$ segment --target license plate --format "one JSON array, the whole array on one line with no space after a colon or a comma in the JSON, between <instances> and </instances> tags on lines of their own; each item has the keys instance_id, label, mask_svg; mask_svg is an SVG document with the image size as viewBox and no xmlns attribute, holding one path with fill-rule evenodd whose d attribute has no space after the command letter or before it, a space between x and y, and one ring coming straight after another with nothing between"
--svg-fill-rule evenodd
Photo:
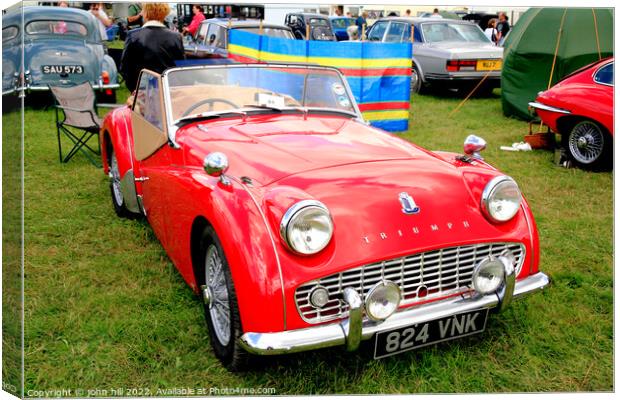
<instances>
[{"instance_id":1,"label":"license plate","mask_svg":"<svg viewBox=\"0 0 620 400\"><path fill-rule=\"evenodd\" d=\"M411 326L390 331L382 332L376 334L374 356L376 359L441 342L459 338L479 333L484 331L488 314L488 309L480 309L413 325Z\"/></svg>"},{"instance_id":2,"label":"license plate","mask_svg":"<svg viewBox=\"0 0 620 400\"><path fill-rule=\"evenodd\" d=\"M502 60L478 60L476 65L476 69L480 71L490 71L501 70L502 66Z\"/></svg>"},{"instance_id":3,"label":"license plate","mask_svg":"<svg viewBox=\"0 0 620 400\"><path fill-rule=\"evenodd\" d=\"M43 65L41 68L43 74L83 74L84 70L82 65Z\"/></svg>"}]
</instances>

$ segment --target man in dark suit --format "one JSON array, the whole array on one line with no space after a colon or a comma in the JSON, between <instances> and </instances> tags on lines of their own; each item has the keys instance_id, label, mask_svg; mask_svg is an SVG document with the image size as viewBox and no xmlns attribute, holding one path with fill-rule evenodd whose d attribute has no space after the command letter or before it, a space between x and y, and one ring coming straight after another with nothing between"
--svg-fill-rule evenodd
<instances>
[{"instance_id":1,"label":"man in dark suit","mask_svg":"<svg viewBox=\"0 0 620 400\"><path fill-rule=\"evenodd\" d=\"M184 51L182 37L179 33L171 31L162 23L170 11L169 5L162 3L145 3L142 13L146 22L142 27L129 32L126 39L121 59L120 72L125 80L127 88L132 92L136 89L141 69L148 69L161 74L165 69L176 66L175 60L184 60Z\"/></svg>"}]
</instances>

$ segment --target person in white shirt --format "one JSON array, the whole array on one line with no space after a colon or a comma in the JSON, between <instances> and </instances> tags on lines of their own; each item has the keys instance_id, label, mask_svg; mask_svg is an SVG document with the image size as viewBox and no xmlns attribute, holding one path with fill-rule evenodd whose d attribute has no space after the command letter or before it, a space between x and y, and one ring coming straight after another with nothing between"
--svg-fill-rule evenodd
<instances>
[{"instance_id":1,"label":"person in white shirt","mask_svg":"<svg viewBox=\"0 0 620 400\"><path fill-rule=\"evenodd\" d=\"M433 14L429 17L432 18L443 18L440 14L438 8L436 8L433 10Z\"/></svg>"},{"instance_id":2,"label":"person in white shirt","mask_svg":"<svg viewBox=\"0 0 620 400\"><path fill-rule=\"evenodd\" d=\"M487 27L484 32L487 37L495 44L496 44L497 39L496 20L497 19L489 19Z\"/></svg>"},{"instance_id":3,"label":"person in white shirt","mask_svg":"<svg viewBox=\"0 0 620 400\"><path fill-rule=\"evenodd\" d=\"M89 10L96 18L98 22L99 28L101 34L102 40L107 40L107 36L106 29L111 26L113 22L107 15L103 9L103 3L92 3Z\"/></svg>"}]
</instances>

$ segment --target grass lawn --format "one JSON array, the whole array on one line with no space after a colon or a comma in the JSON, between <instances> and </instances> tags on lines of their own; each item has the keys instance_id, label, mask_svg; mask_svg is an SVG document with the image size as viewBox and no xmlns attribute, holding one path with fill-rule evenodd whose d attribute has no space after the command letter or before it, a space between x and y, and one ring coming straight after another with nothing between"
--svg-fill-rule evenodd
<instances>
[{"instance_id":1,"label":"grass lawn","mask_svg":"<svg viewBox=\"0 0 620 400\"><path fill-rule=\"evenodd\" d=\"M541 243L541 269L549 274L554 282L545 292L515 303L505 314L492 315L483 334L376 361L369 343L356 353L333 349L270 359L256 371L239 374L228 373L212 354L199 300L181 278L145 221L118 220L111 205L107 177L80 155L67 164L59 164L53 110L25 110L25 391L57 389L100 389L89 394L112 396L111 389L122 388L125 395L156 395L173 388L274 388L276 394L513 392L544 391L613 391L613 181L611 173L593 173L553 166L551 151L503 152L498 147L522 140L528 124L502 116L499 97L471 99L454 117L447 116L460 99L417 95L412 102L410 130L403 136L427 148L461 152L464 136L474 132L488 140L487 160L515 178L536 215ZM10 123L12 116L3 114L3 125Z\"/></svg>"}]
</instances>

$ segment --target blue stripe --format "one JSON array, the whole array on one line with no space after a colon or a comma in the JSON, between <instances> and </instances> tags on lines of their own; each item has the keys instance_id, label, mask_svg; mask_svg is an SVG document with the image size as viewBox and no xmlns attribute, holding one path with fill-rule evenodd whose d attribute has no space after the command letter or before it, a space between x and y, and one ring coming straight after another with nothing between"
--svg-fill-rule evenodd
<instances>
[{"instance_id":1,"label":"blue stripe","mask_svg":"<svg viewBox=\"0 0 620 400\"><path fill-rule=\"evenodd\" d=\"M308 51L306 41L286 39L282 38L276 38L272 37L264 36L261 44L262 46L261 50L263 51L280 54L284 54L288 55L306 57Z\"/></svg>"},{"instance_id":2,"label":"blue stripe","mask_svg":"<svg viewBox=\"0 0 620 400\"><path fill-rule=\"evenodd\" d=\"M400 58L406 58L411 59L412 55L412 45L408 43L381 43L363 42L363 58L370 59Z\"/></svg>"},{"instance_id":3,"label":"blue stripe","mask_svg":"<svg viewBox=\"0 0 620 400\"><path fill-rule=\"evenodd\" d=\"M256 49L260 49L261 41L261 35L256 34L238 29L231 29L229 35L229 43Z\"/></svg>"},{"instance_id":4,"label":"blue stripe","mask_svg":"<svg viewBox=\"0 0 620 400\"><path fill-rule=\"evenodd\" d=\"M380 129L391 132L402 132L408 130L408 122L407 118L402 120L393 120L375 121L371 121L371 125Z\"/></svg>"},{"instance_id":5,"label":"blue stripe","mask_svg":"<svg viewBox=\"0 0 620 400\"><path fill-rule=\"evenodd\" d=\"M354 58L358 59L362 57L362 42L343 42L321 41L308 41L308 55L312 57L323 57L346 58Z\"/></svg>"},{"instance_id":6,"label":"blue stripe","mask_svg":"<svg viewBox=\"0 0 620 400\"><path fill-rule=\"evenodd\" d=\"M388 101L400 101L409 102L410 98L410 76L360 77L354 77L348 76L347 79L357 101L361 103Z\"/></svg>"}]
</instances>

